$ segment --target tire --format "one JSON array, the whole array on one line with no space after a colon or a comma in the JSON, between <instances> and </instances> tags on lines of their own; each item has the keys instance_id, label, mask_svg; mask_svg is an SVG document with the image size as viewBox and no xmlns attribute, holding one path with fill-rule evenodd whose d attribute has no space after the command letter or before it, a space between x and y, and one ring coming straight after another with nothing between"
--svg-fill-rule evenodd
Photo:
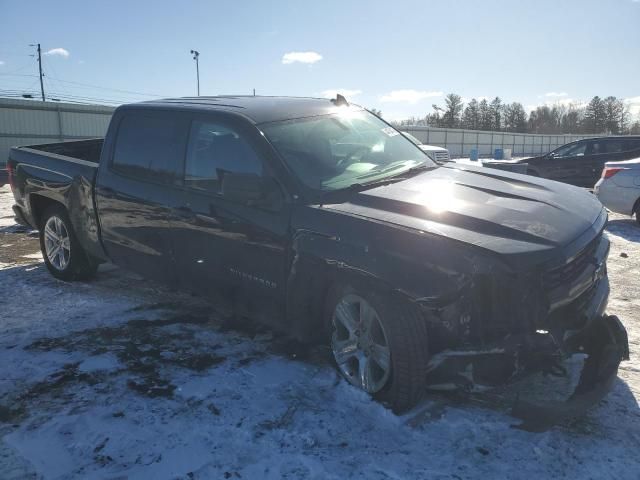
<instances>
[{"instance_id":1,"label":"tire","mask_svg":"<svg viewBox=\"0 0 640 480\"><path fill-rule=\"evenodd\" d=\"M67 281L88 279L95 275L99 264L92 260L84 250L77 239L65 208L59 205L52 205L45 210L40 223L39 234L41 251L46 267L53 276L61 280Z\"/></svg>"},{"instance_id":2,"label":"tire","mask_svg":"<svg viewBox=\"0 0 640 480\"><path fill-rule=\"evenodd\" d=\"M363 390L398 414L405 412L415 406L424 395L426 388L426 372L428 360L427 333L425 321L415 306L406 301L394 298L391 294L381 293L365 286L342 285L334 287L329 294L327 304L327 319L330 332L329 344L336 367L340 373L349 383ZM362 311L369 312L370 306L379 322L381 329L372 328L370 351L366 356L367 342L362 334L354 347L354 338L339 319L345 316L348 305L354 318L360 316L360 325L366 324L362 318ZM374 381L369 383L369 388L364 388L364 382L354 377L358 376L361 360L373 363L371 376ZM382 374L375 357L383 343L388 347L389 367L387 374ZM369 307L359 304L357 311L353 303L364 300ZM385 341L381 342L380 331L383 335ZM362 359L363 349L366 357Z\"/></svg>"}]
</instances>

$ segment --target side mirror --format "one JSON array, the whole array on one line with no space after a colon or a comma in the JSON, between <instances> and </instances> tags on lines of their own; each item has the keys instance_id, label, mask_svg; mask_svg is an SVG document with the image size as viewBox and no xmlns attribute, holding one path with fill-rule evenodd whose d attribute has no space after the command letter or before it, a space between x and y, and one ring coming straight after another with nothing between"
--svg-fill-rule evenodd
<instances>
[{"instance_id":1,"label":"side mirror","mask_svg":"<svg viewBox=\"0 0 640 480\"><path fill-rule=\"evenodd\" d=\"M227 172L223 175L221 187L221 193L224 198L249 206L258 206L270 209L279 209L282 202L282 194L278 185L274 179L269 177L263 177L256 174L246 173L233 173Z\"/></svg>"}]
</instances>

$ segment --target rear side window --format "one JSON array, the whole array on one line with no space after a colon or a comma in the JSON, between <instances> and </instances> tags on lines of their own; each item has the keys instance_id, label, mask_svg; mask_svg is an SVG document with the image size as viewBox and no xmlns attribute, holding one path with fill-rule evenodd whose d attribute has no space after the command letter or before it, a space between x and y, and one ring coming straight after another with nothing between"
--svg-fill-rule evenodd
<instances>
[{"instance_id":1,"label":"rear side window","mask_svg":"<svg viewBox=\"0 0 640 480\"><path fill-rule=\"evenodd\" d=\"M636 150L640 149L640 139L632 139L628 140L624 140L624 151L627 151Z\"/></svg>"},{"instance_id":2,"label":"rear side window","mask_svg":"<svg viewBox=\"0 0 640 480\"><path fill-rule=\"evenodd\" d=\"M215 193L219 193L223 176L227 173L248 173L263 176L263 164L259 156L241 134L232 128L219 123L195 121L192 124L185 164L184 181L185 186Z\"/></svg>"},{"instance_id":3,"label":"rear side window","mask_svg":"<svg viewBox=\"0 0 640 480\"><path fill-rule=\"evenodd\" d=\"M143 114L133 113L125 116L119 124L112 165L112 169L123 174L144 180L149 180L162 183L173 183L178 179L186 146L186 122L169 114Z\"/></svg>"},{"instance_id":4,"label":"rear side window","mask_svg":"<svg viewBox=\"0 0 640 480\"><path fill-rule=\"evenodd\" d=\"M628 146L628 142L626 140L619 139L607 140L607 153L617 153L629 150Z\"/></svg>"}]
</instances>

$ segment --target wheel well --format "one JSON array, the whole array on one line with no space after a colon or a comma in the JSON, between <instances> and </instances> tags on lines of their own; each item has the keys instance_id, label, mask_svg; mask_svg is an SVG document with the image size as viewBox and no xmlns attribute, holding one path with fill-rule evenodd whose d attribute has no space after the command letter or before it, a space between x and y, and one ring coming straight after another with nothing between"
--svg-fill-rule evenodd
<instances>
[{"instance_id":1,"label":"wheel well","mask_svg":"<svg viewBox=\"0 0 640 480\"><path fill-rule=\"evenodd\" d=\"M633 207L631 214L632 216L635 212L637 215L640 211L640 196L636 201Z\"/></svg>"},{"instance_id":2,"label":"wheel well","mask_svg":"<svg viewBox=\"0 0 640 480\"><path fill-rule=\"evenodd\" d=\"M29 198L30 207L32 216L36 227L39 228L42 216L46 209L53 205L59 205L66 209L66 208L62 203L57 201L50 198L39 195L32 194Z\"/></svg>"}]
</instances>

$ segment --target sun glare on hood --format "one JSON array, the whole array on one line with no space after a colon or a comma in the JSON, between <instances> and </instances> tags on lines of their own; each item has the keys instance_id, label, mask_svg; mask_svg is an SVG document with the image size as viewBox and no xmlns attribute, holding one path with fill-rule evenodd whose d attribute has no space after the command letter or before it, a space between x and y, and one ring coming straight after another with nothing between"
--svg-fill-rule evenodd
<instances>
[{"instance_id":1,"label":"sun glare on hood","mask_svg":"<svg viewBox=\"0 0 640 480\"><path fill-rule=\"evenodd\" d=\"M425 191L421 192L414 198L414 202L421 204L431 211L438 214L443 212L453 210L463 202L459 199L454 197L454 182L443 180L436 180L427 184Z\"/></svg>"}]
</instances>

